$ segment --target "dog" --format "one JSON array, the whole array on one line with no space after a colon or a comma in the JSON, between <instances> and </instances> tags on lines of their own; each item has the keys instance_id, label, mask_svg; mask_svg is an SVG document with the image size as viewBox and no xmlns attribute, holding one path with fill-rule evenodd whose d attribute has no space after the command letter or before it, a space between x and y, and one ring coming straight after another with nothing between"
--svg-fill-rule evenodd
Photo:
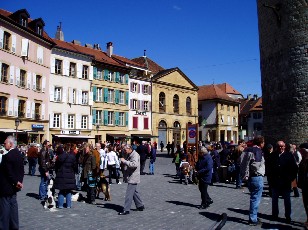
<instances>
[{"instance_id":1,"label":"dog","mask_svg":"<svg viewBox=\"0 0 308 230\"><path fill-rule=\"evenodd\" d=\"M100 175L97 185L96 198L99 198L100 191L101 193L102 191L105 196L105 201L111 201L110 188L110 186L106 178L106 177L102 171L100 174Z\"/></svg>"},{"instance_id":2,"label":"dog","mask_svg":"<svg viewBox=\"0 0 308 230\"><path fill-rule=\"evenodd\" d=\"M51 211L54 211L56 207L55 198L54 200L53 188L54 180L55 179L51 178L48 183L47 190L47 199L44 203L44 209L48 209L47 208Z\"/></svg>"}]
</instances>

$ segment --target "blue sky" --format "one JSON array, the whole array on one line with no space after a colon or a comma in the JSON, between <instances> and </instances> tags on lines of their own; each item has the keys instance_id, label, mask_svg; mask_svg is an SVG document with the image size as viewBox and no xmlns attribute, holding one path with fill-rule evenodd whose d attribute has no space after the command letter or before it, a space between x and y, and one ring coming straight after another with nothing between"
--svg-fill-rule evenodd
<instances>
[{"instance_id":1,"label":"blue sky","mask_svg":"<svg viewBox=\"0 0 308 230\"><path fill-rule=\"evenodd\" d=\"M42 17L46 24L45 29L49 36L54 37L57 26L61 22L66 41L79 40L83 44L88 43L92 44L99 43L104 51L106 48L106 43L110 41L114 43L114 53L128 58L142 57L144 48L148 57L165 68L178 67L197 85L227 82L244 95L251 94L257 94L261 97L261 81L259 59L259 48L256 0L139 0L114 0L110 1L100 0L75 1L55 0L51 1L25 0L0 0L0 8L13 12L19 9L26 8L33 19Z\"/></svg>"}]
</instances>

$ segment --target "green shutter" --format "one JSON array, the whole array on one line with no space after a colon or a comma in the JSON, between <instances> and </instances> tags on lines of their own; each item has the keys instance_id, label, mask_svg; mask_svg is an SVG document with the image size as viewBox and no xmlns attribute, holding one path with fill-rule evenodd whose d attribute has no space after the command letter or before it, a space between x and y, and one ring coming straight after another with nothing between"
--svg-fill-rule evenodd
<instances>
[{"instance_id":1,"label":"green shutter","mask_svg":"<svg viewBox=\"0 0 308 230\"><path fill-rule=\"evenodd\" d=\"M128 125L128 112L126 112L125 115L125 121L127 127Z\"/></svg>"},{"instance_id":2,"label":"green shutter","mask_svg":"<svg viewBox=\"0 0 308 230\"><path fill-rule=\"evenodd\" d=\"M119 81L119 72L116 72L115 81L117 84Z\"/></svg>"},{"instance_id":3,"label":"green shutter","mask_svg":"<svg viewBox=\"0 0 308 230\"><path fill-rule=\"evenodd\" d=\"M115 90L115 103L118 104L119 104L119 90Z\"/></svg>"},{"instance_id":4,"label":"green shutter","mask_svg":"<svg viewBox=\"0 0 308 230\"><path fill-rule=\"evenodd\" d=\"M125 74L125 84L128 84L129 76L128 74Z\"/></svg>"},{"instance_id":5,"label":"green shutter","mask_svg":"<svg viewBox=\"0 0 308 230\"><path fill-rule=\"evenodd\" d=\"M115 112L115 125L118 126L119 124L119 112Z\"/></svg>"},{"instance_id":6,"label":"green shutter","mask_svg":"<svg viewBox=\"0 0 308 230\"><path fill-rule=\"evenodd\" d=\"M108 88L104 88L104 102L108 102Z\"/></svg>"},{"instance_id":7,"label":"green shutter","mask_svg":"<svg viewBox=\"0 0 308 230\"><path fill-rule=\"evenodd\" d=\"M96 79L97 79L97 67L93 67L93 78Z\"/></svg>"},{"instance_id":8,"label":"green shutter","mask_svg":"<svg viewBox=\"0 0 308 230\"><path fill-rule=\"evenodd\" d=\"M104 125L108 125L108 111L105 110L104 113Z\"/></svg>"},{"instance_id":9,"label":"green shutter","mask_svg":"<svg viewBox=\"0 0 308 230\"><path fill-rule=\"evenodd\" d=\"M127 90L125 93L125 104L128 105L129 99L129 93Z\"/></svg>"},{"instance_id":10,"label":"green shutter","mask_svg":"<svg viewBox=\"0 0 308 230\"><path fill-rule=\"evenodd\" d=\"M108 77L109 71L105 69L104 72L104 80L108 80Z\"/></svg>"},{"instance_id":11,"label":"green shutter","mask_svg":"<svg viewBox=\"0 0 308 230\"><path fill-rule=\"evenodd\" d=\"M95 86L92 87L93 97L93 101L96 101L97 99L97 87Z\"/></svg>"},{"instance_id":12,"label":"green shutter","mask_svg":"<svg viewBox=\"0 0 308 230\"><path fill-rule=\"evenodd\" d=\"M94 108L92 111L93 124L94 126L97 122L96 121L96 111Z\"/></svg>"}]
</instances>

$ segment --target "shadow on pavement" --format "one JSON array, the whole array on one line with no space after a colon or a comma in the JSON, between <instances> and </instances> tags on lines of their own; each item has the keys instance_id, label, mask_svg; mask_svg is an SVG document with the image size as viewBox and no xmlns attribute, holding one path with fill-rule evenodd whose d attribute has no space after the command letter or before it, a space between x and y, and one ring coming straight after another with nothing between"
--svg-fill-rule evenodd
<instances>
[{"instance_id":1,"label":"shadow on pavement","mask_svg":"<svg viewBox=\"0 0 308 230\"><path fill-rule=\"evenodd\" d=\"M167 153L157 153L156 157L165 158L170 158L171 159L172 158L170 154L169 156Z\"/></svg>"},{"instance_id":2,"label":"shadow on pavement","mask_svg":"<svg viewBox=\"0 0 308 230\"><path fill-rule=\"evenodd\" d=\"M200 212L199 214L213 221L218 221L221 215L216 213L206 212ZM227 219L228 223L230 221L243 224L246 225L248 225L248 221L246 220L244 220L240 218L228 216Z\"/></svg>"},{"instance_id":3,"label":"shadow on pavement","mask_svg":"<svg viewBox=\"0 0 308 230\"><path fill-rule=\"evenodd\" d=\"M189 203L178 201L165 201L172 204L185 206L190 207L196 208L199 206L197 205L196 205Z\"/></svg>"},{"instance_id":4,"label":"shadow on pavement","mask_svg":"<svg viewBox=\"0 0 308 230\"><path fill-rule=\"evenodd\" d=\"M123 207L119 205L110 203L105 203L101 205L104 205L104 207L99 206L102 208L111 209L116 211L119 212L123 211Z\"/></svg>"},{"instance_id":5,"label":"shadow on pavement","mask_svg":"<svg viewBox=\"0 0 308 230\"><path fill-rule=\"evenodd\" d=\"M39 199L39 195L35 193L27 193L26 196L37 199L38 200Z\"/></svg>"}]
</instances>

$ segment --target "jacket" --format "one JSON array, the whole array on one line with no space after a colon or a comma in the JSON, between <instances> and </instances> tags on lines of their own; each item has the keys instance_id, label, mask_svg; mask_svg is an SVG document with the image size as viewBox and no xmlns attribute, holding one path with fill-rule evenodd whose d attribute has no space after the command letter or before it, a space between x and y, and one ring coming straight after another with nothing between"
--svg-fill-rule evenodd
<instances>
[{"instance_id":1,"label":"jacket","mask_svg":"<svg viewBox=\"0 0 308 230\"><path fill-rule=\"evenodd\" d=\"M71 190L76 189L75 173L76 171L76 159L74 154L72 153L66 153L64 152L58 156L55 164L55 168L56 176L54 186L55 189L64 190Z\"/></svg>"},{"instance_id":2,"label":"jacket","mask_svg":"<svg viewBox=\"0 0 308 230\"><path fill-rule=\"evenodd\" d=\"M240 157L239 164L240 162L240 175L242 179L245 179L250 177L259 176L264 176L265 174L265 161L263 155L262 149L258 147L254 146L255 147L249 147L245 149L242 153Z\"/></svg>"},{"instance_id":3,"label":"jacket","mask_svg":"<svg viewBox=\"0 0 308 230\"><path fill-rule=\"evenodd\" d=\"M150 157L150 162L153 163L156 161L156 148L151 148Z\"/></svg>"},{"instance_id":4,"label":"jacket","mask_svg":"<svg viewBox=\"0 0 308 230\"><path fill-rule=\"evenodd\" d=\"M303 190L308 191L308 159L302 159L301 163L299 164L298 179L298 187L302 189Z\"/></svg>"},{"instance_id":5,"label":"jacket","mask_svg":"<svg viewBox=\"0 0 308 230\"><path fill-rule=\"evenodd\" d=\"M38 158L38 149L36 147L32 146L28 149L27 154L27 158Z\"/></svg>"},{"instance_id":6,"label":"jacket","mask_svg":"<svg viewBox=\"0 0 308 230\"><path fill-rule=\"evenodd\" d=\"M16 187L17 182L23 182L24 172L24 167L23 158L20 152L16 147L15 149L11 149L7 154L3 155L1 164L0 165L0 197L15 195L19 190Z\"/></svg>"},{"instance_id":7,"label":"jacket","mask_svg":"<svg viewBox=\"0 0 308 230\"><path fill-rule=\"evenodd\" d=\"M39 168L39 169L45 171L43 172L48 172L49 170L48 164L50 160L49 151L44 148L42 148L39 154L38 160Z\"/></svg>"},{"instance_id":8,"label":"jacket","mask_svg":"<svg viewBox=\"0 0 308 230\"><path fill-rule=\"evenodd\" d=\"M211 155L207 153L202 157L200 157L196 165L197 175L198 179L203 181L204 183L209 184L210 184L212 179L213 161Z\"/></svg>"},{"instance_id":9,"label":"jacket","mask_svg":"<svg viewBox=\"0 0 308 230\"><path fill-rule=\"evenodd\" d=\"M129 153L128 159L124 161L123 162L124 166L124 170L123 174L124 178L124 182L132 184L136 184L140 183L140 157L138 153L134 150L130 155Z\"/></svg>"},{"instance_id":10,"label":"jacket","mask_svg":"<svg viewBox=\"0 0 308 230\"><path fill-rule=\"evenodd\" d=\"M148 153L148 149L145 145L141 144L139 145L138 145L136 150L139 155L140 155L140 159L141 161L145 161L147 158L149 151Z\"/></svg>"},{"instance_id":11,"label":"jacket","mask_svg":"<svg viewBox=\"0 0 308 230\"><path fill-rule=\"evenodd\" d=\"M96 163L95 158L92 154L91 152L89 153L85 153L81 156L80 157L79 162L81 163L82 167L82 173L81 177L83 181L87 181L88 176L88 172L92 172L93 173L96 168Z\"/></svg>"}]
</instances>

